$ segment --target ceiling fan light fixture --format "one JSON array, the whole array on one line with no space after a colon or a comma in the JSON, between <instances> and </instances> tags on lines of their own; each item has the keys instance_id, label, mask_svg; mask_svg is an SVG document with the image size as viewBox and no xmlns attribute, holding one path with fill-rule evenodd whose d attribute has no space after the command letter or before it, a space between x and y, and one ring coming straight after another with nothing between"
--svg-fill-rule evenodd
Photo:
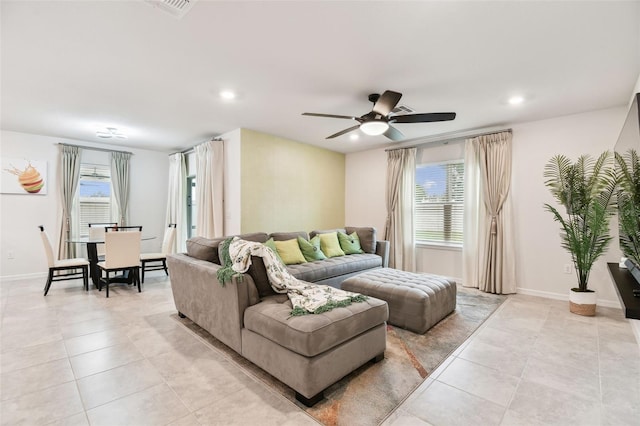
<instances>
[{"instance_id":1,"label":"ceiling fan light fixture","mask_svg":"<svg viewBox=\"0 0 640 426\"><path fill-rule=\"evenodd\" d=\"M127 139L127 135L122 132L121 132L116 128L111 127L107 127L106 129L96 131L96 136L102 138L109 139L107 138L112 138Z\"/></svg>"},{"instance_id":2,"label":"ceiling fan light fixture","mask_svg":"<svg viewBox=\"0 0 640 426\"><path fill-rule=\"evenodd\" d=\"M386 121L380 120L371 120L363 122L360 126L360 130L364 133L371 136L375 136L380 135L384 133L389 129L389 125Z\"/></svg>"},{"instance_id":3,"label":"ceiling fan light fixture","mask_svg":"<svg viewBox=\"0 0 640 426\"><path fill-rule=\"evenodd\" d=\"M363 134L374 136L383 135L387 138L393 141L400 141L404 139L402 132L389 124L416 123L428 123L454 120L456 116L456 112L420 113L415 113L406 107L402 106L398 107L398 103L402 97L402 93L386 90L382 95L376 94L369 95L369 101L373 103L373 109L369 112L359 117L343 115L305 112L302 115L308 116L354 120L359 124L349 127L327 137L326 139L333 139L359 129ZM399 114L398 111L403 111L403 114Z\"/></svg>"}]
</instances>

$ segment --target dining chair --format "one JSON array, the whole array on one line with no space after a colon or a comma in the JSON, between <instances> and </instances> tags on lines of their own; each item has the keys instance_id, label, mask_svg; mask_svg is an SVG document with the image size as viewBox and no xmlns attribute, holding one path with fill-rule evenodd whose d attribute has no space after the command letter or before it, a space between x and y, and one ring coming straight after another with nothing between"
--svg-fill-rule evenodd
<instances>
[{"instance_id":1,"label":"dining chair","mask_svg":"<svg viewBox=\"0 0 640 426\"><path fill-rule=\"evenodd\" d=\"M105 227L105 232L134 232L138 231L141 232L142 230L142 226L107 226L109 227Z\"/></svg>"},{"instance_id":2,"label":"dining chair","mask_svg":"<svg viewBox=\"0 0 640 426\"><path fill-rule=\"evenodd\" d=\"M88 269L89 263L87 259L79 258L56 260L53 254L53 249L48 236L43 226L39 226L40 232L46 255L49 269L48 274L48 278L44 288L44 296L46 296L53 281L62 281L66 280L77 279L81 276L83 280L84 291L88 291ZM66 273L54 275L58 271L66 271ZM79 268L82 272L77 272Z\"/></svg>"},{"instance_id":3,"label":"dining chair","mask_svg":"<svg viewBox=\"0 0 640 426\"><path fill-rule=\"evenodd\" d=\"M168 272L166 264L166 256L172 252L173 250L176 233L176 225L174 222L173 224L169 224L165 231L161 252L149 253L143 253L140 255L140 259L142 266L142 283L144 283L145 275L145 271L164 270L166 275L168 276Z\"/></svg>"},{"instance_id":4,"label":"dining chair","mask_svg":"<svg viewBox=\"0 0 640 426\"><path fill-rule=\"evenodd\" d=\"M119 226L115 225L117 226L111 226L105 227L105 232L129 232L142 231L142 226Z\"/></svg>"},{"instance_id":5,"label":"dining chair","mask_svg":"<svg viewBox=\"0 0 640 426\"><path fill-rule=\"evenodd\" d=\"M88 223L89 233L89 238L92 240L104 240L105 228L108 227L117 227L117 222L113 222L111 223ZM104 244L96 244L96 249L99 260L104 260L105 249L104 248Z\"/></svg>"},{"instance_id":6,"label":"dining chair","mask_svg":"<svg viewBox=\"0 0 640 426\"><path fill-rule=\"evenodd\" d=\"M106 278L100 277L98 289L101 291L103 282L106 286L106 297L109 298L109 284L115 281L116 277L111 277L111 272L122 271L129 271L132 277L133 285L137 284L138 292L141 292L139 272L140 266L140 251L141 231L119 232L111 232L107 231L105 234L105 261L97 263L100 270L106 273ZM121 278L117 280L121 283Z\"/></svg>"}]
</instances>

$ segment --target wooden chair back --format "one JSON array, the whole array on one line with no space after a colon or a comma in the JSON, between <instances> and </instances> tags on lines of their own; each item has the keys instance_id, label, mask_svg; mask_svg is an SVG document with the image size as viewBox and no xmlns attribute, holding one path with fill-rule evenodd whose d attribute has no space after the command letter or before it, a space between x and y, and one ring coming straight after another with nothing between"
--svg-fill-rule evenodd
<instances>
[{"instance_id":1,"label":"wooden chair back","mask_svg":"<svg viewBox=\"0 0 640 426\"><path fill-rule=\"evenodd\" d=\"M112 232L134 232L138 231L141 232L142 230L142 226L113 226L109 227L105 227L105 230L107 233Z\"/></svg>"},{"instance_id":2,"label":"wooden chair back","mask_svg":"<svg viewBox=\"0 0 640 426\"><path fill-rule=\"evenodd\" d=\"M90 240L104 240L105 230L106 227L110 227L117 226L117 223L88 223L89 231L89 236ZM97 256L104 256L105 252L104 244L97 244L96 246Z\"/></svg>"},{"instance_id":3,"label":"wooden chair back","mask_svg":"<svg viewBox=\"0 0 640 426\"><path fill-rule=\"evenodd\" d=\"M53 250L50 240L43 226L39 226L40 232L41 237L45 251L49 268L54 267L55 261Z\"/></svg>"},{"instance_id":4,"label":"wooden chair back","mask_svg":"<svg viewBox=\"0 0 640 426\"><path fill-rule=\"evenodd\" d=\"M169 254L173 252L176 233L176 224L169 224L165 231L161 252L165 254Z\"/></svg>"}]
</instances>

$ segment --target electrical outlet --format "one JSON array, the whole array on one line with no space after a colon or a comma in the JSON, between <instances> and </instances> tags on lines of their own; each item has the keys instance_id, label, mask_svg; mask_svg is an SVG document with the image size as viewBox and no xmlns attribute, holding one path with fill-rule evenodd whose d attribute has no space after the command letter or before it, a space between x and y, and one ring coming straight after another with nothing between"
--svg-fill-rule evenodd
<instances>
[{"instance_id":1,"label":"electrical outlet","mask_svg":"<svg viewBox=\"0 0 640 426\"><path fill-rule=\"evenodd\" d=\"M571 274L572 272L572 264L565 264L563 270L564 273L567 274Z\"/></svg>"},{"instance_id":2,"label":"electrical outlet","mask_svg":"<svg viewBox=\"0 0 640 426\"><path fill-rule=\"evenodd\" d=\"M12 250L8 250L7 253L7 258L10 259L14 259L15 257L14 251Z\"/></svg>"}]
</instances>

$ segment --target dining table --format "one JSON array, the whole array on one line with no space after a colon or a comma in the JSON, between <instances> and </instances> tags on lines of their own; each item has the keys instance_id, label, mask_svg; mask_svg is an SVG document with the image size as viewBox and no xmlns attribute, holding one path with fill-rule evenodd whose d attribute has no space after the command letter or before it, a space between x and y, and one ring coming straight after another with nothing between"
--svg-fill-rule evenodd
<instances>
[{"instance_id":1,"label":"dining table","mask_svg":"<svg viewBox=\"0 0 640 426\"><path fill-rule=\"evenodd\" d=\"M98 267L99 259L97 252L97 245L105 243L104 237L100 238L79 237L67 240L68 242L78 244L86 244L87 250L87 256L89 263L89 271L91 280L96 287L99 287L99 282L101 275L100 268ZM131 284L133 278L129 275L127 270L123 275L110 280L116 282L123 282ZM140 241L147 241L155 239L155 236L142 236Z\"/></svg>"}]
</instances>

